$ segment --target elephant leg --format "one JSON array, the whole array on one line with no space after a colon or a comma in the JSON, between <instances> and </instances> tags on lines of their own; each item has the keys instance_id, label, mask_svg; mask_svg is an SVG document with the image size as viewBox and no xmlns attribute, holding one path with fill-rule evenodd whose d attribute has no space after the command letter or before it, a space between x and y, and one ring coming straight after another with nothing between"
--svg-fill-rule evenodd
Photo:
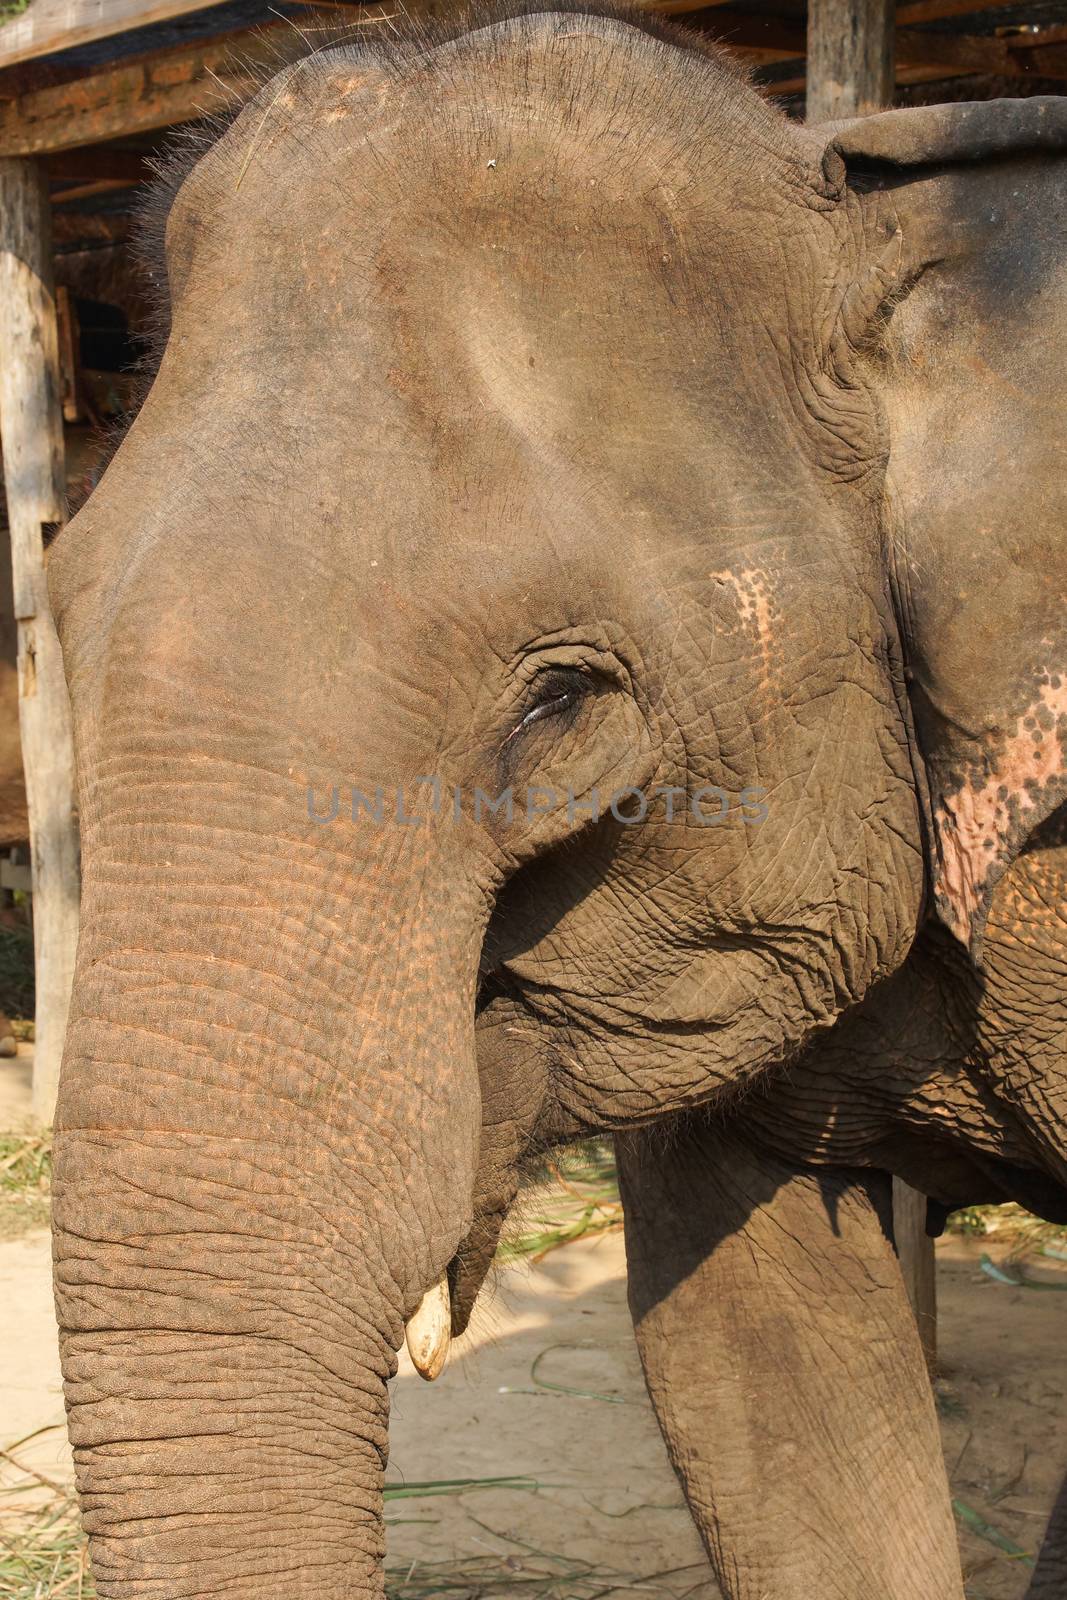
<instances>
[{"instance_id":1,"label":"elephant leg","mask_svg":"<svg viewBox=\"0 0 1067 1600\"><path fill-rule=\"evenodd\" d=\"M1062 1600L1067 1593L1067 1477L1065 1479L1052 1512L1042 1548L1033 1577L1027 1591L1026 1600Z\"/></svg>"},{"instance_id":2,"label":"elephant leg","mask_svg":"<svg viewBox=\"0 0 1067 1600\"><path fill-rule=\"evenodd\" d=\"M632 1313L646 1380L670 1456L726 1597L739 1600L962 1600L960 1565L934 1406L920 1343L888 1232L890 1180L882 1174L801 1173L754 1152L713 1125L692 1121L670 1137L655 1129L617 1137Z\"/></svg>"}]
</instances>

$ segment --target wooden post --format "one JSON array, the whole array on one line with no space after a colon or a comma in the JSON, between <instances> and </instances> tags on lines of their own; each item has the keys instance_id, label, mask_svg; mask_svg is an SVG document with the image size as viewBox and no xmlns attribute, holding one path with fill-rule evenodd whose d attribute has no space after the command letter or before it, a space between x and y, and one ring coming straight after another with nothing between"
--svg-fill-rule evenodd
<instances>
[{"instance_id":1,"label":"wooden post","mask_svg":"<svg viewBox=\"0 0 1067 1600\"><path fill-rule=\"evenodd\" d=\"M44 535L65 517L62 422L48 188L44 174L35 159L0 159L0 438L11 540L15 616L18 628L19 716L31 836L36 988L36 1038L33 1089L34 1114L43 1125L53 1120L76 951L80 884L71 717L59 646L49 607L45 574Z\"/></svg>"},{"instance_id":2,"label":"wooden post","mask_svg":"<svg viewBox=\"0 0 1067 1600\"><path fill-rule=\"evenodd\" d=\"M806 120L811 124L863 115L892 105L895 80L895 0L808 0Z\"/></svg>"},{"instance_id":3,"label":"wooden post","mask_svg":"<svg viewBox=\"0 0 1067 1600\"><path fill-rule=\"evenodd\" d=\"M893 1224L895 1245L906 1287L916 1318L930 1376L935 1376L937 1351L936 1291L934 1242L926 1233L927 1198L894 1176L893 1183Z\"/></svg>"}]
</instances>

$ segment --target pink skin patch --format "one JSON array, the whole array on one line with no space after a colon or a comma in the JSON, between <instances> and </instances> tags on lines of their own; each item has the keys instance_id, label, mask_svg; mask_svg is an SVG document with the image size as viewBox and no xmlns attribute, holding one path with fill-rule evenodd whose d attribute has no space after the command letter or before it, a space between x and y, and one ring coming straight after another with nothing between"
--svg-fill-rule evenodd
<instances>
[{"instance_id":1,"label":"pink skin patch","mask_svg":"<svg viewBox=\"0 0 1067 1600\"><path fill-rule=\"evenodd\" d=\"M724 571L709 574L712 581L732 589L736 599L740 623L759 650L762 662L761 687L769 687L772 674L773 649L772 602L769 576L763 568L745 567L736 572Z\"/></svg>"},{"instance_id":2,"label":"pink skin patch","mask_svg":"<svg viewBox=\"0 0 1067 1600\"><path fill-rule=\"evenodd\" d=\"M1067 674L1048 673L1037 697L1019 718L1014 731L1003 740L997 753L986 758L987 775L981 784L965 783L956 793L939 798L933 810L938 832L939 879L935 886L941 918L964 943L970 943L974 919L984 907L990 892L1024 834L1043 820L1058 801L1066 770L1064 736L1067 726Z\"/></svg>"}]
</instances>

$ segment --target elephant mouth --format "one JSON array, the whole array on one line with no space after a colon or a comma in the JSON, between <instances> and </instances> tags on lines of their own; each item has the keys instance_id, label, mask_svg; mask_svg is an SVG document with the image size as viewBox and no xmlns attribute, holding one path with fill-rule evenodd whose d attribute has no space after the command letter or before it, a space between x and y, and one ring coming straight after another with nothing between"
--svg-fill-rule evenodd
<instances>
[{"instance_id":1,"label":"elephant mouth","mask_svg":"<svg viewBox=\"0 0 1067 1600\"><path fill-rule=\"evenodd\" d=\"M477 1257L469 1248L470 1235L437 1280L426 1292L406 1324L405 1341L416 1373L430 1383L444 1372L453 1338L466 1330L478 1294L493 1263L502 1215L490 1248L477 1251Z\"/></svg>"},{"instance_id":2,"label":"elephant mouth","mask_svg":"<svg viewBox=\"0 0 1067 1600\"><path fill-rule=\"evenodd\" d=\"M494 960L487 955L488 934L482 952L480 981L475 1006L475 1019L484 1022L492 1007L499 1007L498 1025L480 1036L483 1040L508 1035L502 1061L490 1050L490 1059L501 1070L489 1076L495 1086L490 1093L491 1114L483 1117L479 1154L473 1185L473 1217L467 1232L440 1278L427 1289L407 1325L406 1343L416 1369L430 1382L440 1374L446 1364L450 1339L465 1333L477 1299L493 1266L505 1221L522 1184L540 1178L545 1153L580 1130L563 1121L549 1087L550 1078L540 1041L529 1058L520 1058L514 1051L515 1037L529 1038L532 1030L512 1025L525 1020L519 995L508 985ZM501 1102L509 1102L507 1115L501 1114Z\"/></svg>"}]
</instances>

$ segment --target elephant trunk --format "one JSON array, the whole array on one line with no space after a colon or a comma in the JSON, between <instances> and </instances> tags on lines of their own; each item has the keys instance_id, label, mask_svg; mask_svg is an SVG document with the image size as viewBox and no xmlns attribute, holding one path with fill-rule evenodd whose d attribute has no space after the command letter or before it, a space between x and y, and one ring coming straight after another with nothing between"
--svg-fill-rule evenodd
<instances>
[{"instance_id":1,"label":"elephant trunk","mask_svg":"<svg viewBox=\"0 0 1067 1600\"><path fill-rule=\"evenodd\" d=\"M358 860L321 840L285 855L288 882L267 886L278 855L253 864L248 840L175 834L148 842L139 828L136 854L98 835L89 851L83 934L56 1126L55 1289L71 1436L97 1588L102 1597L347 1597L381 1593L383 1469L387 1458L387 1388L406 1323L469 1229L480 1110L472 1038L479 909L444 879L429 838L383 838Z\"/></svg>"}]
</instances>

